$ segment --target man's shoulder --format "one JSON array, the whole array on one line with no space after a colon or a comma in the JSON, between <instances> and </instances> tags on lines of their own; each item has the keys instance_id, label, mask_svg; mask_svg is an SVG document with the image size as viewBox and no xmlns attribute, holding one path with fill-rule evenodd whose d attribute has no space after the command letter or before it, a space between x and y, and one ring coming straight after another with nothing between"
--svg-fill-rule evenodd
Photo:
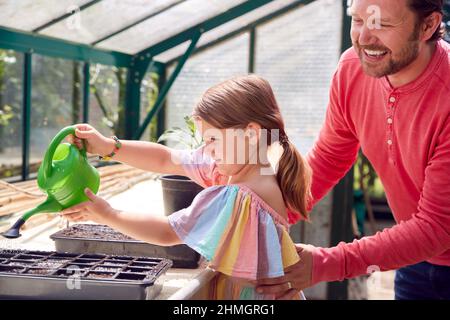
<instances>
[{"instance_id":1,"label":"man's shoulder","mask_svg":"<svg viewBox=\"0 0 450 320\"><path fill-rule=\"evenodd\" d=\"M439 44L447 54L447 57L450 62L450 43L449 43L444 40L441 40L440 39Z\"/></svg>"},{"instance_id":2,"label":"man's shoulder","mask_svg":"<svg viewBox=\"0 0 450 320\"><path fill-rule=\"evenodd\" d=\"M438 43L439 49L441 56L438 68L435 73L435 76L440 80L441 84L448 94L450 94L450 77L448 76L450 73L450 44L444 40L440 40Z\"/></svg>"},{"instance_id":3,"label":"man's shoulder","mask_svg":"<svg viewBox=\"0 0 450 320\"><path fill-rule=\"evenodd\" d=\"M363 73L363 71L361 63L357 53L352 46L344 52L341 56L339 60L337 68L337 72L340 77L354 77L356 74Z\"/></svg>"},{"instance_id":4,"label":"man's shoulder","mask_svg":"<svg viewBox=\"0 0 450 320\"><path fill-rule=\"evenodd\" d=\"M341 55L339 63L342 64L353 64L358 63L359 65L359 58L354 48L352 47L350 47Z\"/></svg>"},{"instance_id":5,"label":"man's shoulder","mask_svg":"<svg viewBox=\"0 0 450 320\"><path fill-rule=\"evenodd\" d=\"M344 52L341 56L336 70L336 75L335 75L338 79L343 80L348 84L354 80L354 79L364 77L364 74L360 60L356 52L352 46Z\"/></svg>"},{"instance_id":6,"label":"man's shoulder","mask_svg":"<svg viewBox=\"0 0 450 320\"><path fill-rule=\"evenodd\" d=\"M447 42L443 40L439 40L439 45L442 49L444 53L443 66L446 70L444 71L448 71L449 68L450 70L450 43Z\"/></svg>"}]
</instances>

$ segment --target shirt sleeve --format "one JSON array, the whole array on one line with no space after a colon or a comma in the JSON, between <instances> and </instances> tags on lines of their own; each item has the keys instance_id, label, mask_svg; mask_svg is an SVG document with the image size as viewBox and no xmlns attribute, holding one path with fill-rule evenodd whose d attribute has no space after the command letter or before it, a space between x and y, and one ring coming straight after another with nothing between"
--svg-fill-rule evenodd
<instances>
[{"instance_id":1,"label":"shirt sleeve","mask_svg":"<svg viewBox=\"0 0 450 320\"><path fill-rule=\"evenodd\" d=\"M391 270L428 260L450 249L450 186L449 182L450 172L450 115L439 137L435 148L425 170L425 178L416 213L408 221L403 221L391 228L382 231L373 236L364 238L347 244L342 242L333 248L319 248L313 252L313 283L341 280L369 273L369 270Z\"/></svg>"},{"instance_id":2,"label":"shirt sleeve","mask_svg":"<svg viewBox=\"0 0 450 320\"><path fill-rule=\"evenodd\" d=\"M346 108L344 100L340 95L345 95L342 88L341 80L339 78L340 70L339 67L333 78L330 93L329 104L326 113L326 117L318 138L310 152L307 154L306 159L312 170L312 182L311 189L312 199L309 204L309 209L322 198L326 195L329 190L341 179L352 166L356 160L359 148L359 143L349 117Z\"/></svg>"},{"instance_id":3,"label":"shirt sleeve","mask_svg":"<svg viewBox=\"0 0 450 320\"><path fill-rule=\"evenodd\" d=\"M215 185L222 184L226 184L223 181L224 178L218 173L216 164L211 157L205 154L203 146L195 150L175 150L176 154L185 172L185 175L191 179L195 182L203 187L209 187Z\"/></svg>"}]
</instances>

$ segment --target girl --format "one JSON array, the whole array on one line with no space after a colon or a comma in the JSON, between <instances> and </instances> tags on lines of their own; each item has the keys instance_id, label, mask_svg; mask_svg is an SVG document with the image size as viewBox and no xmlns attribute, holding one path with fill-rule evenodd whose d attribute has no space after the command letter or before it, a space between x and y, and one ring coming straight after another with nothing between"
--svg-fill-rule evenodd
<instances>
[{"instance_id":1,"label":"girl","mask_svg":"<svg viewBox=\"0 0 450 320\"><path fill-rule=\"evenodd\" d=\"M254 289L255 280L284 276L284 269L298 262L299 257L288 233L289 224L307 217L306 207L309 195L310 174L303 159L286 135L281 114L270 85L266 80L254 75L231 78L207 90L194 109L193 116L204 141L204 146L195 151L179 151L157 144L139 141L123 141L119 150L116 141L106 138L89 125L83 124L77 125L76 136L70 141L81 148L81 139L85 140L88 153L104 155L115 149L114 159L132 166L155 172L186 175L205 188L194 200L190 207L174 213L168 217L136 215L115 210L105 201L87 190L89 201L65 210L61 213L71 221L90 220L110 226L134 238L158 245L174 245L184 243L196 250L210 262L209 266L218 272L210 288L211 299L272 299L277 297L258 294ZM276 173L272 170L268 158L268 151L275 142L283 149Z\"/></svg>"}]
</instances>

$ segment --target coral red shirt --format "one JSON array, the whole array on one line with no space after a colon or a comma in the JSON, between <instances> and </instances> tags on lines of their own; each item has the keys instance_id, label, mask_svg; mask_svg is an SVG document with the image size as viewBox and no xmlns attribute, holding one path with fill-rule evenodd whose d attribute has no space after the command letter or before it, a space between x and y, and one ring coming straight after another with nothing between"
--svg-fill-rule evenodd
<instances>
[{"instance_id":1,"label":"coral red shirt","mask_svg":"<svg viewBox=\"0 0 450 320\"><path fill-rule=\"evenodd\" d=\"M413 82L394 89L386 77L376 78L365 75L356 52L351 48L342 55L332 83L325 123L313 148L306 157L313 170L312 194L316 203L321 198L340 180L353 164L360 147L372 164L383 184L389 205L397 222L395 226L371 236L347 244L342 242L331 248L320 248L313 253L313 282L342 280L367 273L377 267L381 270L390 270L424 261L440 265L450 265L450 44L440 40L436 46L436 50L426 70Z\"/></svg>"}]
</instances>

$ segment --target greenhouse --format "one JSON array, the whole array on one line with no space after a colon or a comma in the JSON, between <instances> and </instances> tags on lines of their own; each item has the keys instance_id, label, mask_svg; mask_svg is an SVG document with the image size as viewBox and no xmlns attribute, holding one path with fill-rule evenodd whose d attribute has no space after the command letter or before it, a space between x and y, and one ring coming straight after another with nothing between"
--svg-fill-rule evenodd
<instances>
[{"instance_id":1,"label":"greenhouse","mask_svg":"<svg viewBox=\"0 0 450 320\"><path fill-rule=\"evenodd\" d=\"M194 183L181 189L192 198L180 207L178 195L166 194L173 187L156 172L145 170L146 164L115 160L130 139L151 142L177 148L193 148L202 143L191 116L194 107L209 88L233 77L254 74L266 79L271 85L282 115L289 142L303 155L308 154L318 138L325 121L330 97L330 87L342 54L352 46L351 29L356 30L355 10L370 0L138 0L128 1L106 0L22 0L0 2L0 231L5 232L31 209L52 198L51 192L61 187L61 181L55 181L52 187L41 181L57 166L45 162L65 160L61 145L52 149L56 137L62 136L54 146L64 142L61 129L81 123L89 124L105 137L116 137L114 151L103 159L92 153L86 159L96 170L100 185L98 195L122 210L159 212L162 217L191 205L193 199L203 188ZM207 264L204 255L183 244L165 247L134 242L116 230L91 230L82 224L70 224L55 214L71 206L58 204L59 208L36 215L23 225L20 238L2 240L0 250L0 287L16 288L17 296L0 289L0 298L54 299L50 290L61 290L54 277L73 265L83 269L82 283L92 274L114 275L110 285L86 285L86 291L57 291L68 299L88 299L105 293L117 282L128 284L106 299L206 299L206 289L218 276ZM290 225L289 234L293 241L321 247L332 247L343 241L349 243L395 225L392 203L388 202L378 169L368 154L362 150L353 166L311 210L311 220ZM393 269L370 277L361 276L343 281L322 282L298 292L308 299L394 299ZM48 288L26 294L7 275L19 265L26 280L27 270L41 271L37 265L54 259L64 263L51 270L57 273L45 275L32 281L48 281ZM69 228L102 242L88 251L68 246ZM445 0L442 23L445 32L440 43L450 42L450 1ZM153 276L152 285L142 292L132 285L136 281L147 282L156 262L161 279ZM118 254L110 244L120 240L131 244ZM386 54L373 52L372 63ZM20 264L20 259L29 260L30 266ZM96 232L104 232L104 238L95 238ZM114 259L124 264L114 267ZM50 149L56 156L47 158ZM288 280L289 290L296 287ZM384 50L380 45L371 50ZM33 257L41 262L31 262Z\"/></svg>"}]
</instances>

